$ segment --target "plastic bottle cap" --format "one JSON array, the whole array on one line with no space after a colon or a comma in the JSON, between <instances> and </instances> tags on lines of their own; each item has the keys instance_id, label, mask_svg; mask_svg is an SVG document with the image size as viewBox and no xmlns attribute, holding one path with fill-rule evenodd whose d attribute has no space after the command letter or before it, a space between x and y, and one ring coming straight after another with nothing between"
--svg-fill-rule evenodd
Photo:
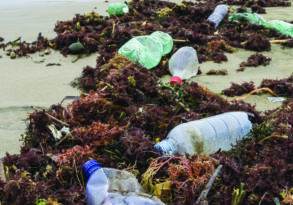
<instances>
[{"instance_id":1,"label":"plastic bottle cap","mask_svg":"<svg viewBox=\"0 0 293 205\"><path fill-rule=\"evenodd\" d=\"M175 85L179 85L180 87L183 83L183 80L178 76L172 76L170 80L170 84Z\"/></svg>"},{"instance_id":2,"label":"plastic bottle cap","mask_svg":"<svg viewBox=\"0 0 293 205\"><path fill-rule=\"evenodd\" d=\"M100 163L99 163L95 160L90 160L84 163L82 168L85 176L86 178L87 181L88 179L91 175L94 172L102 167Z\"/></svg>"}]
</instances>

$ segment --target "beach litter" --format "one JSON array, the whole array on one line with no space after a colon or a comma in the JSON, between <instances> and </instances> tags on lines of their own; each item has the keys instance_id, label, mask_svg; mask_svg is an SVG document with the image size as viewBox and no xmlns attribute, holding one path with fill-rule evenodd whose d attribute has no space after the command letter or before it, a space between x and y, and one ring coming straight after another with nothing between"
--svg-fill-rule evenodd
<instances>
[{"instance_id":1,"label":"beach litter","mask_svg":"<svg viewBox=\"0 0 293 205\"><path fill-rule=\"evenodd\" d=\"M266 79L257 87L251 82L240 85L234 85L225 93L232 96L239 95L239 99L225 99L197 83L186 80L179 86L173 86L160 80L161 75L169 74L168 63L171 55L184 46L189 46L195 49L200 63L210 60L221 62L227 59L224 52L235 52L236 48L264 51L270 49L271 41L284 38L281 34L265 27L253 25L247 22L231 22L225 17L217 28L207 20L218 4L211 2L184 2L180 4L154 0L135 0L128 3L129 12L121 16L102 16L94 12L83 15L76 15L72 20L57 22L55 29L57 34L56 38L49 40L39 35L37 41L31 44L18 40L5 46L8 53L15 52L17 58L50 48L58 50L65 55L70 54L70 44L80 42L84 47L83 53L100 52L96 67L85 66L80 77L72 83L82 92L80 96L68 96L71 101L66 105L56 104L47 109L37 109L29 115L27 129L22 138L21 153L14 155L8 154L3 158L4 177L0 182L0 202L4 205L17 204L86 204L86 179L82 170L82 165L89 160L96 160L106 167L132 173L148 195L154 195L165 204L188 205L198 202L219 205L244 204L275 204L276 200L285 204L289 201L293 184L292 172L293 144L293 89L292 76L278 80ZM155 144L164 141L173 128L179 125L237 111L245 114L245 120L239 121L249 124L244 134L245 138L234 143L226 149L216 146L209 155L193 154L188 155L182 154L164 155L155 148ZM139 64L118 53L119 49L132 38L151 35L155 31L165 32L173 38L173 45L168 52L164 53L150 71ZM268 92L274 96L287 98L279 108L265 112L257 112L254 106L240 99L260 92ZM286 1L259 1L259 6L280 5L288 5ZM245 5L245 1L226 1L231 4ZM204 129L208 132L213 129Z\"/></svg>"}]
</instances>

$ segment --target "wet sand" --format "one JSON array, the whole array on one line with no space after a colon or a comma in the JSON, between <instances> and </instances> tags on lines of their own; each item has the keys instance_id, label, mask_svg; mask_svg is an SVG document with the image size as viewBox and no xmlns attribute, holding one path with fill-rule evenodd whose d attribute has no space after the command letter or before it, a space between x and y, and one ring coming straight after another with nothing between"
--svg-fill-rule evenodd
<instances>
[{"instance_id":1,"label":"wet sand","mask_svg":"<svg viewBox=\"0 0 293 205\"><path fill-rule=\"evenodd\" d=\"M65 95L78 95L79 91L71 87L69 84L72 80L80 75L82 68L87 65L95 66L95 61L97 54L93 54L74 63L70 62L75 58L71 56L65 58L57 52L53 52L45 57L41 57L38 53L28 58L24 58L12 60L0 53L3 57L0 60L0 93L1 97L0 104L0 158L5 152L18 153L20 144L19 137L25 130L25 120L27 117L27 113L33 111L32 106L37 107L47 107L52 104L60 102ZM89 12L95 10L102 14L105 14L106 3L100 1L86 0L75 1L33 0L14 0L4 3L0 2L0 8L5 8L0 14L0 26L7 28L0 31L0 35L8 40L13 40L20 36L25 40L29 41L34 40L39 32L50 38L55 36L53 29L54 25L57 20L62 20L71 19L75 13L80 13ZM202 75L193 79L201 84L205 85L213 91L219 93L223 89L228 87L231 82L253 81L258 85L263 78L279 78L288 77L293 71L293 60L292 55L293 49L283 49L278 45L274 45L271 52L263 53L273 58L271 63L268 67L249 68L239 74L236 70L241 62L246 60L253 52L239 50L233 54L227 54L229 60L227 63L217 64L209 62L202 64L201 68L204 73L211 69L225 68L229 71L229 76L210 76ZM271 19L279 19L293 21L293 7L289 8L271 8L267 9L268 13L264 18ZM280 105L271 103L267 100L267 95L249 97L247 101L257 105L258 110L264 110L273 108ZM61 66L46 67L46 63L60 63ZM39 63L43 58L45 62Z\"/></svg>"},{"instance_id":2,"label":"wet sand","mask_svg":"<svg viewBox=\"0 0 293 205\"><path fill-rule=\"evenodd\" d=\"M71 61L76 58L72 56L65 58L58 52L53 52L49 55L43 58L37 53L27 58L23 58L12 60L0 52L1 57L0 60L0 93L1 97L0 104L0 157L4 155L8 150L11 153L18 153L20 145L19 137L25 130L26 125L25 120L29 114L26 113L34 111L32 107L47 107L53 104L60 102L65 95L79 95L79 91L70 86L70 82L75 78L79 76L83 67L87 65L95 66L96 56L99 54L93 54L89 57L83 58L74 63ZM5 40L13 40L21 36L23 40L28 41L35 40L40 31L45 36L52 38L56 35L53 30L57 20L65 20L70 19L77 13L83 13L95 10L105 11L106 4L97 3L95 0L84 0L80 1L74 0L62 0L58 1L54 0L10 0L10 1L0 1L0 25L2 25L0 32L0 36L5 38ZM46 67L47 63L60 63L62 66L54 66ZM44 63L40 63L43 59Z\"/></svg>"}]
</instances>

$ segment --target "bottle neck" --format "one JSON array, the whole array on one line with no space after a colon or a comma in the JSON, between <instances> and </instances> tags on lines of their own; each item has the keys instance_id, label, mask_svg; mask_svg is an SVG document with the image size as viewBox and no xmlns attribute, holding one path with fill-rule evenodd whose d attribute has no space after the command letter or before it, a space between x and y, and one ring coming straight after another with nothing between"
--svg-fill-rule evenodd
<instances>
[{"instance_id":1,"label":"bottle neck","mask_svg":"<svg viewBox=\"0 0 293 205\"><path fill-rule=\"evenodd\" d=\"M172 85L176 85L181 86L183 83L183 81L181 77L177 76L172 76L170 80L170 84Z\"/></svg>"},{"instance_id":2,"label":"bottle neck","mask_svg":"<svg viewBox=\"0 0 293 205\"><path fill-rule=\"evenodd\" d=\"M164 140L163 140L155 145L155 150L159 152L160 154L165 155L171 155L175 154L176 148L175 144L177 144L171 139L166 139Z\"/></svg>"},{"instance_id":3,"label":"bottle neck","mask_svg":"<svg viewBox=\"0 0 293 205\"><path fill-rule=\"evenodd\" d=\"M88 180L91 175L96 171L102 168L100 163L99 163L95 160L90 160L86 162L83 165L83 170L86 180Z\"/></svg>"}]
</instances>

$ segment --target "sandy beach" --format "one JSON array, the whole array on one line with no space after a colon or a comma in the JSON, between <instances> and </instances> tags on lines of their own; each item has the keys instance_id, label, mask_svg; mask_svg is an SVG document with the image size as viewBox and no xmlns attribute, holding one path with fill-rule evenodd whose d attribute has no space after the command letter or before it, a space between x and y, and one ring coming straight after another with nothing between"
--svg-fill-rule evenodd
<instances>
[{"instance_id":1,"label":"sandy beach","mask_svg":"<svg viewBox=\"0 0 293 205\"><path fill-rule=\"evenodd\" d=\"M75 78L79 76L83 67L87 65L94 66L97 54L93 54L89 57L83 58L74 63L71 62L76 58L69 55L66 59L58 52L53 52L49 55L45 57L41 57L39 53L26 58L11 60L1 50L0 67L0 92L1 96L0 105L0 156L2 156L8 151L11 153L18 153L20 144L19 137L25 130L26 125L25 120L28 115L27 113L33 111L33 107L47 107L53 104L61 101L64 96L69 95L79 95L79 91L70 86L70 82ZM5 38L6 41L13 40L21 36L22 40L29 41L35 40L39 32L48 38L52 38L56 35L53 30L57 20L62 20L71 19L75 14L89 12L98 9L105 12L106 4L97 4L97 1L89 0L78 1L74 0L66 0L58 1L48 0L44 1L38 0L13 0L11 1L1 1L0 6L1 10L0 15L0 24L4 25L0 32L0 36ZM46 67L47 63L60 63L62 66L56 66Z\"/></svg>"},{"instance_id":2,"label":"sandy beach","mask_svg":"<svg viewBox=\"0 0 293 205\"><path fill-rule=\"evenodd\" d=\"M70 86L70 82L75 78L79 76L83 68L87 65L95 65L97 53L72 63L73 56L64 57L58 52L53 51L50 55L43 57L38 53L26 58L11 60L1 51L0 66L0 93L1 97L0 104L0 157L4 155L7 151L11 153L18 153L20 144L19 137L25 130L25 120L27 117L27 113L33 111L34 107L47 107L55 103L60 102L64 96L71 95L79 95L79 91ZM63 20L70 19L77 13L82 13L89 12L94 10L104 15L107 5L104 1L82 0L61 1L45 0L14 0L0 2L0 23L4 29L0 30L0 36L5 38L5 40L13 40L21 36L23 40L30 41L34 40L40 31L45 36L51 38L55 36L53 29L57 20ZM222 89L227 88L231 82L254 81L257 86L263 78L277 79L278 78L288 77L293 71L293 66L292 49L284 49L277 45L272 45L272 51L264 53L267 56L273 57L270 65L265 67L249 68L242 72L235 72L241 62L246 60L253 52L239 50L232 54L227 54L229 62L220 64L209 62L200 65L204 75L192 79L206 86L216 93L220 93ZM267 8L267 14L263 16L268 19L293 20L293 7L288 8ZM267 95L249 97L247 101L253 104L257 103L257 108L260 110L272 109L281 104L276 103L272 103L267 100ZM209 70L223 68L228 70L229 75L225 76L208 76L204 74ZM62 66L54 66L46 67L47 63L60 63Z\"/></svg>"}]
</instances>

